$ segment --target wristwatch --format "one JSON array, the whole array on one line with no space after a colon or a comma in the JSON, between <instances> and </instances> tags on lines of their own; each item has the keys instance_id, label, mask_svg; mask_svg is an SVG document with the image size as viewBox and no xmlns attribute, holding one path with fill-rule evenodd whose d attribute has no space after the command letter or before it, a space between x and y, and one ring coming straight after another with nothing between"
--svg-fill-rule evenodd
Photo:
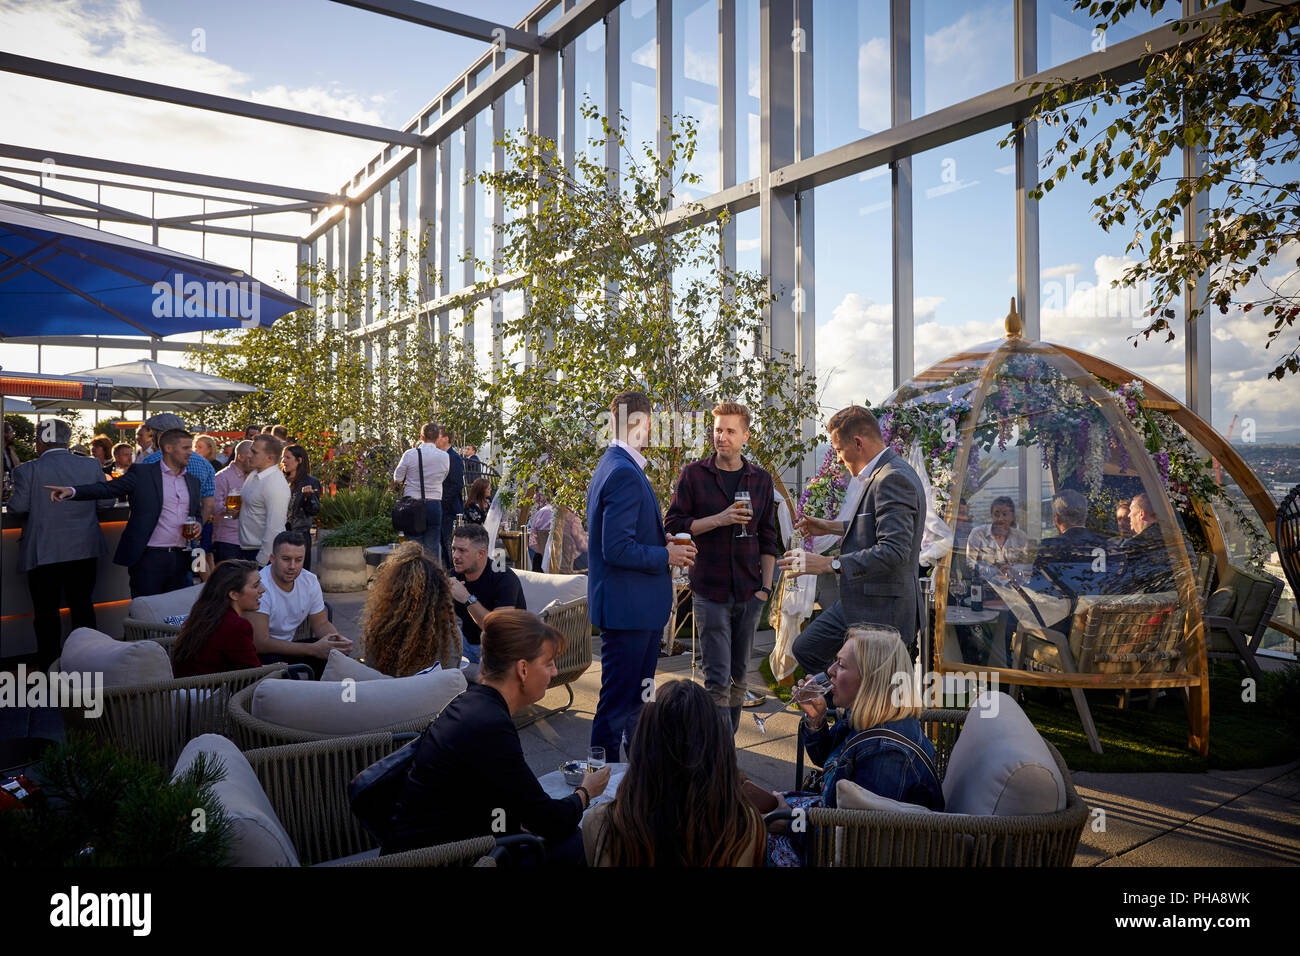
<instances>
[{"instance_id":1,"label":"wristwatch","mask_svg":"<svg viewBox=\"0 0 1300 956\"><path fill-rule=\"evenodd\" d=\"M838 557L832 559L830 567L831 567L831 570L838 574L841 572L841 563Z\"/></svg>"},{"instance_id":2,"label":"wristwatch","mask_svg":"<svg viewBox=\"0 0 1300 956\"><path fill-rule=\"evenodd\" d=\"M471 606L478 602L479 599L475 595L471 594L465 602L467 607Z\"/></svg>"}]
</instances>

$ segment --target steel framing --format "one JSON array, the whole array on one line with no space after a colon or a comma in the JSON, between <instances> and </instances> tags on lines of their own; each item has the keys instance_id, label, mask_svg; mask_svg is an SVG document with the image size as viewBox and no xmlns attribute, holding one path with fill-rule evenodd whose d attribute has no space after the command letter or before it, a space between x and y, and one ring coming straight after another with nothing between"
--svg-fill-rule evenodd
<instances>
[{"instance_id":1,"label":"steel framing","mask_svg":"<svg viewBox=\"0 0 1300 956\"><path fill-rule=\"evenodd\" d=\"M2 53L0 69L350 136L378 139L387 145L334 194L0 144L0 157L38 162L50 158L61 168L89 170L289 200L281 205L255 199L248 209L157 219L39 187L42 205L18 204L61 215L121 221L297 243L298 262L356 272L373 242L409 230L426 241L420 274L436 269L437 282L421 284L422 305L409 314L381 320L368 309L346 322L358 342L393 322L427 322L428 335L448 335L451 300L475 281L473 262L454 270L453 239L461 228L469 251L477 248L475 192L476 116L488 109L494 142L505 134L505 96L523 83L527 129L555 140L567 164L576 149L573 42L588 28L605 30L605 111L620 109L621 0L544 0L515 27L505 27L411 0L335 0L341 3L410 22L496 42L398 131L357 124L146 83ZM761 128L759 176L737 182L736 0L716 0L717 15L720 189L700 202L705 211L759 209L762 268L777 295L768 312L763 347L785 349L815 368L814 188L876 167L889 166L892 205L893 377L896 384L914 372L912 156L1007 123L1027 113L1035 101L1024 85L1060 76L1105 74L1122 81L1136 77L1144 55L1171 50L1184 39L1166 26L1046 71L1037 71L1037 0L1013 0L1015 81L913 119L911 81L911 0L890 0L890 129L833 149L813 153L813 0L758 0ZM1039 332L1039 215L1028 194L1037 184L1038 138L1030 133L1015 144L1016 288L1028 335ZM1189 405L1209 418L1210 338L1206 321L1188 325L1185 359ZM672 0L656 0L656 102L660 116L673 112ZM311 225L299 236L217 227L211 220L311 210ZM68 178L232 203L241 199L76 177ZM493 365L502 360L500 296L492 302ZM451 153L462 130L465 181L451 183ZM723 262L735 263L735 224L726 229ZM487 207L494 229L504 222L499 197ZM673 228L689 228L699 217L682 212L673 216ZM501 276L501 288L527 287L527 276ZM451 223L451 189L459 190L460 223ZM610 142L605 155L617 181L617 144ZM500 273L500 233L492 243L493 268ZM802 30L804 49L790 54L795 29ZM494 143L489 162L499 169L504 152ZM1187 210L1188 228L1195 234L1201 213ZM86 208L44 206L46 196ZM1197 14L1198 0L1183 0L1184 16ZM1197 291L1190 285L1184 298L1184 319ZM1192 170L1199 157L1185 154L1185 169ZM397 183L397 216L392 215L393 183ZM658 148L667 147L659 124Z\"/></svg>"}]
</instances>

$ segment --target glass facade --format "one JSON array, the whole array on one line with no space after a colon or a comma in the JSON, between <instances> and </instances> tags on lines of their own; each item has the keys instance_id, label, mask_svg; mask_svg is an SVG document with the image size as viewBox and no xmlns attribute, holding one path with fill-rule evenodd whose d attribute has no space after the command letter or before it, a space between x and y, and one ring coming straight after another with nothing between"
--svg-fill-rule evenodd
<instances>
[{"instance_id":1,"label":"glass facade","mask_svg":"<svg viewBox=\"0 0 1300 956\"><path fill-rule=\"evenodd\" d=\"M998 146L1007 124L988 115L998 104L981 102L980 110L948 110L990 93L1013 99L1018 47L1026 75L1079 57L1098 56L1172 17L1140 15L1101 36L1064 0L623 0L604 13L581 3L540 6L520 28L543 32L563 22L564 42L536 56L511 52L493 69L490 58L472 64L474 88L495 90L470 108L463 97L468 73L433 99L420 115L454 119L431 135L436 157L427 172L410 163L408 206L394 209L393 231L426 215L436 231L431 260L445 273L434 294L450 296L482 276L460 263L467 250L490 261L501 212L472 178L496 162L495 139L514 130L533 129L600 163L599 126L579 116L582 103L622 113L628 131L619 169L659 148L661 114L686 113L698 124L697 152L688 168L703 180L677 197L719 210L724 189L748 183L740 200L731 195L733 262L771 276L775 287L808 286L775 302L769 318L775 340L797 342L803 363L818 374L827 414L848 401L874 401L952 351L998 338L1010 298L1016 294L1030 337L1107 357L1191 405L1221 430L1251 428L1274 441L1294 441L1282 410L1296 407L1300 383L1266 379L1273 362L1248 317L1213 315L1209 340L1190 350L1181 320L1175 342L1135 339L1145 290L1114 288L1109 283L1141 253L1128 229L1101 230L1090 206L1099 189L1071 176L1036 204L1017 183L1033 182L1050 142ZM322 221L306 237L322 252L332 244L340 263L352 253L346 216ZM392 162L368 165L366 176L403 175ZM482 357L486 322L477 313L473 336ZM518 346L503 342L497 353L522 358ZM517 288L506 295L512 309L525 307ZM893 121L912 124L900 139Z\"/></svg>"}]
</instances>

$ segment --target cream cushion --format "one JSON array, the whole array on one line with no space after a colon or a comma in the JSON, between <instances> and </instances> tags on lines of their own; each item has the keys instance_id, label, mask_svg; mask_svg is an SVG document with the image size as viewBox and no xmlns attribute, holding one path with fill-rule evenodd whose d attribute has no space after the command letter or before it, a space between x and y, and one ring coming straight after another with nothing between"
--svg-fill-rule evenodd
<instances>
[{"instance_id":1,"label":"cream cushion","mask_svg":"<svg viewBox=\"0 0 1300 956\"><path fill-rule=\"evenodd\" d=\"M836 808L841 809L874 810L893 812L927 814L936 812L919 804L900 801L878 795L848 779L840 779L836 785Z\"/></svg>"},{"instance_id":2,"label":"cream cushion","mask_svg":"<svg viewBox=\"0 0 1300 956\"><path fill-rule=\"evenodd\" d=\"M582 575L545 574L526 570L515 569L514 572L520 581L528 611L539 613L554 601L565 602L580 598L587 598L588 576Z\"/></svg>"},{"instance_id":3,"label":"cream cushion","mask_svg":"<svg viewBox=\"0 0 1300 956\"><path fill-rule=\"evenodd\" d=\"M82 627L75 629L68 637L63 647L60 668L62 672L103 673L103 686L107 688L137 685L173 679L171 663L167 651L155 641L119 641L97 630Z\"/></svg>"},{"instance_id":4,"label":"cream cushion","mask_svg":"<svg viewBox=\"0 0 1300 956\"><path fill-rule=\"evenodd\" d=\"M365 733L435 715L468 685L460 670L439 670L428 674L383 680L302 681L282 679L263 680L256 685L250 708L252 717L286 728L332 736Z\"/></svg>"},{"instance_id":5,"label":"cream cushion","mask_svg":"<svg viewBox=\"0 0 1300 956\"><path fill-rule=\"evenodd\" d=\"M389 675L385 674L351 658L339 650L335 649L330 651L325 668L322 673L321 680L327 682L341 681L345 678L351 678L356 681L366 681L380 679L394 679Z\"/></svg>"},{"instance_id":6,"label":"cream cushion","mask_svg":"<svg viewBox=\"0 0 1300 956\"><path fill-rule=\"evenodd\" d=\"M215 756L225 768L225 776L212 789L233 825L232 866L299 866L299 861L294 847L273 809L253 769L232 741L216 734L205 734L190 741L179 755L173 775L173 781L190 766L202 752Z\"/></svg>"},{"instance_id":7,"label":"cream cushion","mask_svg":"<svg viewBox=\"0 0 1300 956\"><path fill-rule=\"evenodd\" d=\"M1055 812L1065 808L1067 799L1065 784L1059 769L1046 744L1015 701L1004 693L985 691L968 713L949 759L942 785L947 812L998 816Z\"/></svg>"},{"instance_id":8,"label":"cream cushion","mask_svg":"<svg viewBox=\"0 0 1300 956\"><path fill-rule=\"evenodd\" d=\"M129 606L128 617L134 620L153 623L163 623L165 618L171 616L188 615L203 588L204 584L199 584L166 593L133 598Z\"/></svg>"}]
</instances>

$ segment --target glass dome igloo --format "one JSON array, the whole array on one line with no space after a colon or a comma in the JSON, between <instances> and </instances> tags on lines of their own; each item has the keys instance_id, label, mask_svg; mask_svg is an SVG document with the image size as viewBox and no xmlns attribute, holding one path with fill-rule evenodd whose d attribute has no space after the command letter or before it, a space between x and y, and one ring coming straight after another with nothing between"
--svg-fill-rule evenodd
<instances>
[{"instance_id":1,"label":"glass dome igloo","mask_svg":"<svg viewBox=\"0 0 1300 956\"><path fill-rule=\"evenodd\" d=\"M1208 751L1208 692L1205 647L1194 572L1199 560L1165 488L1166 461L1149 449L1120 404L1126 393L1109 391L1069 355L1049 344L1024 339L1013 299L1006 339L977 346L941 361L897 389L883 406L882 431L898 447L920 444L939 510L952 537L951 547L935 566L932 671L1004 684L1069 687L1094 750L1100 747L1082 689L1189 688L1189 747Z\"/></svg>"}]
</instances>

